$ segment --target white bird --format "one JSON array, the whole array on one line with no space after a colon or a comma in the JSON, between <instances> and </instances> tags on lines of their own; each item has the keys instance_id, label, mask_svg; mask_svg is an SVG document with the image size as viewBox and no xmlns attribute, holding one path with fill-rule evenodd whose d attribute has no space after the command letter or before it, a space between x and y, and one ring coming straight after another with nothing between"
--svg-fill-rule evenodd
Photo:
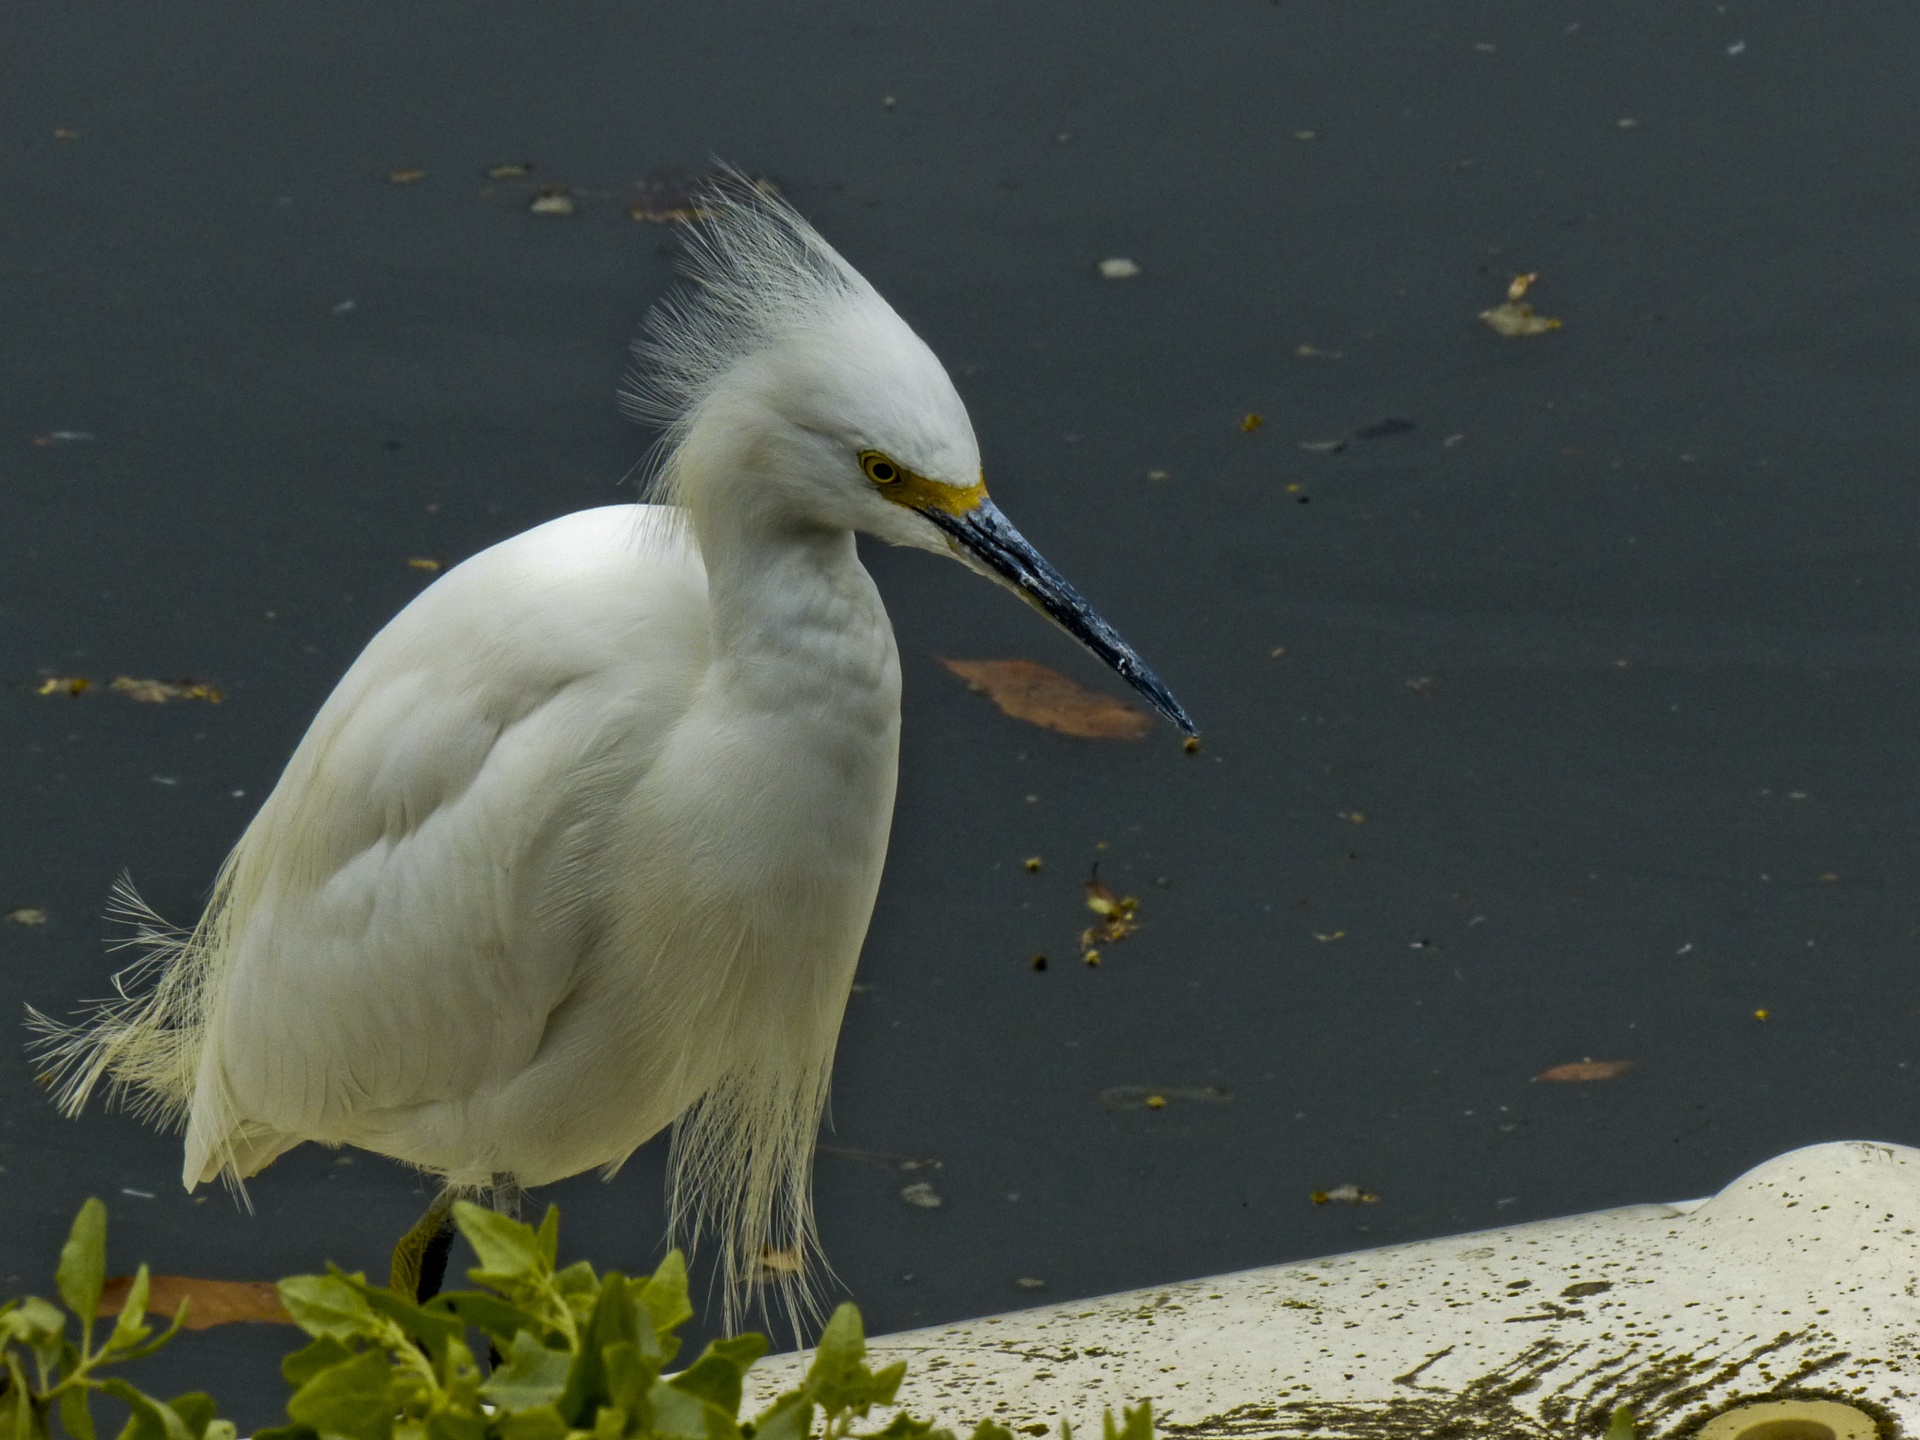
<instances>
[{"instance_id":1,"label":"white bird","mask_svg":"<svg viewBox=\"0 0 1920 1440\"><path fill-rule=\"evenodd\" d=\"M395 1259L409 1286L452 1192L540 1185L596 1167L608 1172L668 1125L673 1131L671 1208L681 1234L717 1234L729 1319L771 1279L803 1313L807 1281L765 1257L818 1254L808 1179L838 1031L882 871L896 786L901 672L888 614L855 549L855 531L950 556L1029 599L1190 735L1193 727L1165 687L988 500L969 416L940 361L876 291L790 208L738 181L716 187L688 244L693 290L658 307L638 351L650 368L633 406L667 426L652 502L571 513L493 546L442 575L373 638L329 697L223 868L208 909L192 931L171 931L124 887L147 957L116 979L118 994L71 1028L34 1016L61 1071L61 1105L76 1114L101 1081L153 1117L185 1126L184 1185L243 1180L301 1142L358 1146L444 1177L446 1191Z\"/></svg>"}]
</instances>

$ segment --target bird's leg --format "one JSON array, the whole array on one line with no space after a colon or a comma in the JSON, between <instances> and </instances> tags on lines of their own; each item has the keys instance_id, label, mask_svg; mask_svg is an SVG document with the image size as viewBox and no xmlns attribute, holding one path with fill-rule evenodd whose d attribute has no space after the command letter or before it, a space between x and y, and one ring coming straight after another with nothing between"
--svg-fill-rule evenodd
<instances>
[{"instance_id":1,"label":"bird's leg","mask_svg":"<svg viewBox=\"0 0 1920 1440\"><path fill-rule=\"evenodd\" d=\"M502 1172L494 1175L489 1194L491 1208L497 1213L515 1220L520 1219L524 1192L510 1172Z\"/></svg>"},{"instance_id":2,"label":"bird's leg","mask_svg":"<svg viewBox=\"0 0 1920 1440\"><path fill-rule=\"evenodd\" d=\"M395 1247L391 1258L390 1286L396 1293L422 1303L438 1293L444 1279L451 1247L456 1233L451 1214L453 1193L450 1187L442 1190L420 1218Z\"/></svg>"}]
</instances>

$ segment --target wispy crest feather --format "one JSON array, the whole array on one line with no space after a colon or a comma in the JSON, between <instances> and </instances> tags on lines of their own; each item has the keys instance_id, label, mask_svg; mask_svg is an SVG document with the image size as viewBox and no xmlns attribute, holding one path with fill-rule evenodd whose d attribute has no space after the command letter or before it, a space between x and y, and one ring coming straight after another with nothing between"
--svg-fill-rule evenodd
<instances>
[{"instance_id":1,"label":"wispy crest feather","mask_svg":"<svg viewBox=\"0 0 1920 1440\"><path fill-rule=\"evenodd\" d=\"M632 418L661 427L665 432L647 488L651 500L677 503L674 451L723 377L743 359L778 345L785 336L818 324L840 306L876 297L869 283L791 206L768 187L727 169L696 197L698 220L685 227L682 267L689 284L656 303L632 349L636 363L619 392L622 409Z\"/></svg>"}]
</instances>

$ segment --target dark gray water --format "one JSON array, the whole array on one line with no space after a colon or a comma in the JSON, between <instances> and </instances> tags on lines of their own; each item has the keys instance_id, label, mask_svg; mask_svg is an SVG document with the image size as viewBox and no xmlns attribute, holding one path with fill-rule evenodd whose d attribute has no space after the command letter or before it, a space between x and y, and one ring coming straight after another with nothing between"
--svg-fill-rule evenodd
<instances>
[{"instance_id":1,"label":"dark gray water","mask_svg":"<svg viewBox=\"0 0 1920 1440\"><path fill-rule=\"evenodd\" d=\"M430 579L408 557L459 558L556 513L617 499L649 440L614 411L625 341L671 276L675 233L624 214L637 178L718 155L773 178L946 358L971 406L997 500L1153 662L1202 725L1207 748L1072 741L1006 720L931 656L1029 656L1100 686L1099 671L1019 604L931 556L874 552L908 673L903 774L891 861L840 1051L833 1145L942 1163L925 1173L829 1154L817 1173L825 1242L876 1330L1625 1202L1703 1194L1778 1150L1839 1136L1916 1141L1916 776L1908 743L1920 681L1913 393L1920 353L1912 7L1868 4L1146 4L78 7L22 0L0 42L0 503L7 539L0 575L0 909L44 908L45 926L0 925L0 1000L57 1010L106 986L104 899L123 866L162 910L186 918L315 709L368 636ZM419 1180L376 1158L296 1151L253 1183L254 1214L177 1187L178 1144L120 1115L58 1121L19 1055L0 1066L0 1291L47 1287L59 1234L84 1195L111 1201L116 1265L253 1279L338 1262L375 1271L424 1198ZM636 1268L658 1255L661 1157L644 1151L615 1182L558 1185L569 1251ZM223 1331L186 1342L156 1387L207 1381L245 1424L276 1415L284 1331ZM34 695L42 673L210 678L221 706ZM1094 861L1144 921L1096 972L1071 958ZM1475 320L1522 270L1559 333L1504 341ZM523 159L576 190L577 215L540 218L486 167ZM1113 1111L1100 1092L1119 1085L1228 1089L1233 1101ZM1555 1086L1528 1077L1582 1057L1639 1062L1615 1081ZM1350 1181L1378 1204L1315 1207L1308 1195ZM913 1208L897 1192L930 1172L945 1208ZM1143 273L1104 281L1095 262L1120 255Z\"/></svg>"}]
</instances>

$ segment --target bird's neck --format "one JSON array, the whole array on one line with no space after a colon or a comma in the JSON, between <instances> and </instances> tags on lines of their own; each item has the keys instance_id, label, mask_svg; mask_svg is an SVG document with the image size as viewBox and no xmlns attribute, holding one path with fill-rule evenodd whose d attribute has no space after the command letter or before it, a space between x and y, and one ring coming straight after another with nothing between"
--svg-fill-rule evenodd
<instances>
[{"instance_id":1,"label":"bird's neck","mask_svg":"<svg viewBox=\"0 0 1920 1440\"><path fill-rule=\"evenodd\" d=\"M750 512L703 513L696 508L692 520L707 572L716 677L744 701L762 700L768 708L786 709L809 698L827 704L835 694L844 702L863 690L888 689L887 676L898 672L891 627L873 582L859 561L852 533Z\"/></svg>"}]
</instances>

